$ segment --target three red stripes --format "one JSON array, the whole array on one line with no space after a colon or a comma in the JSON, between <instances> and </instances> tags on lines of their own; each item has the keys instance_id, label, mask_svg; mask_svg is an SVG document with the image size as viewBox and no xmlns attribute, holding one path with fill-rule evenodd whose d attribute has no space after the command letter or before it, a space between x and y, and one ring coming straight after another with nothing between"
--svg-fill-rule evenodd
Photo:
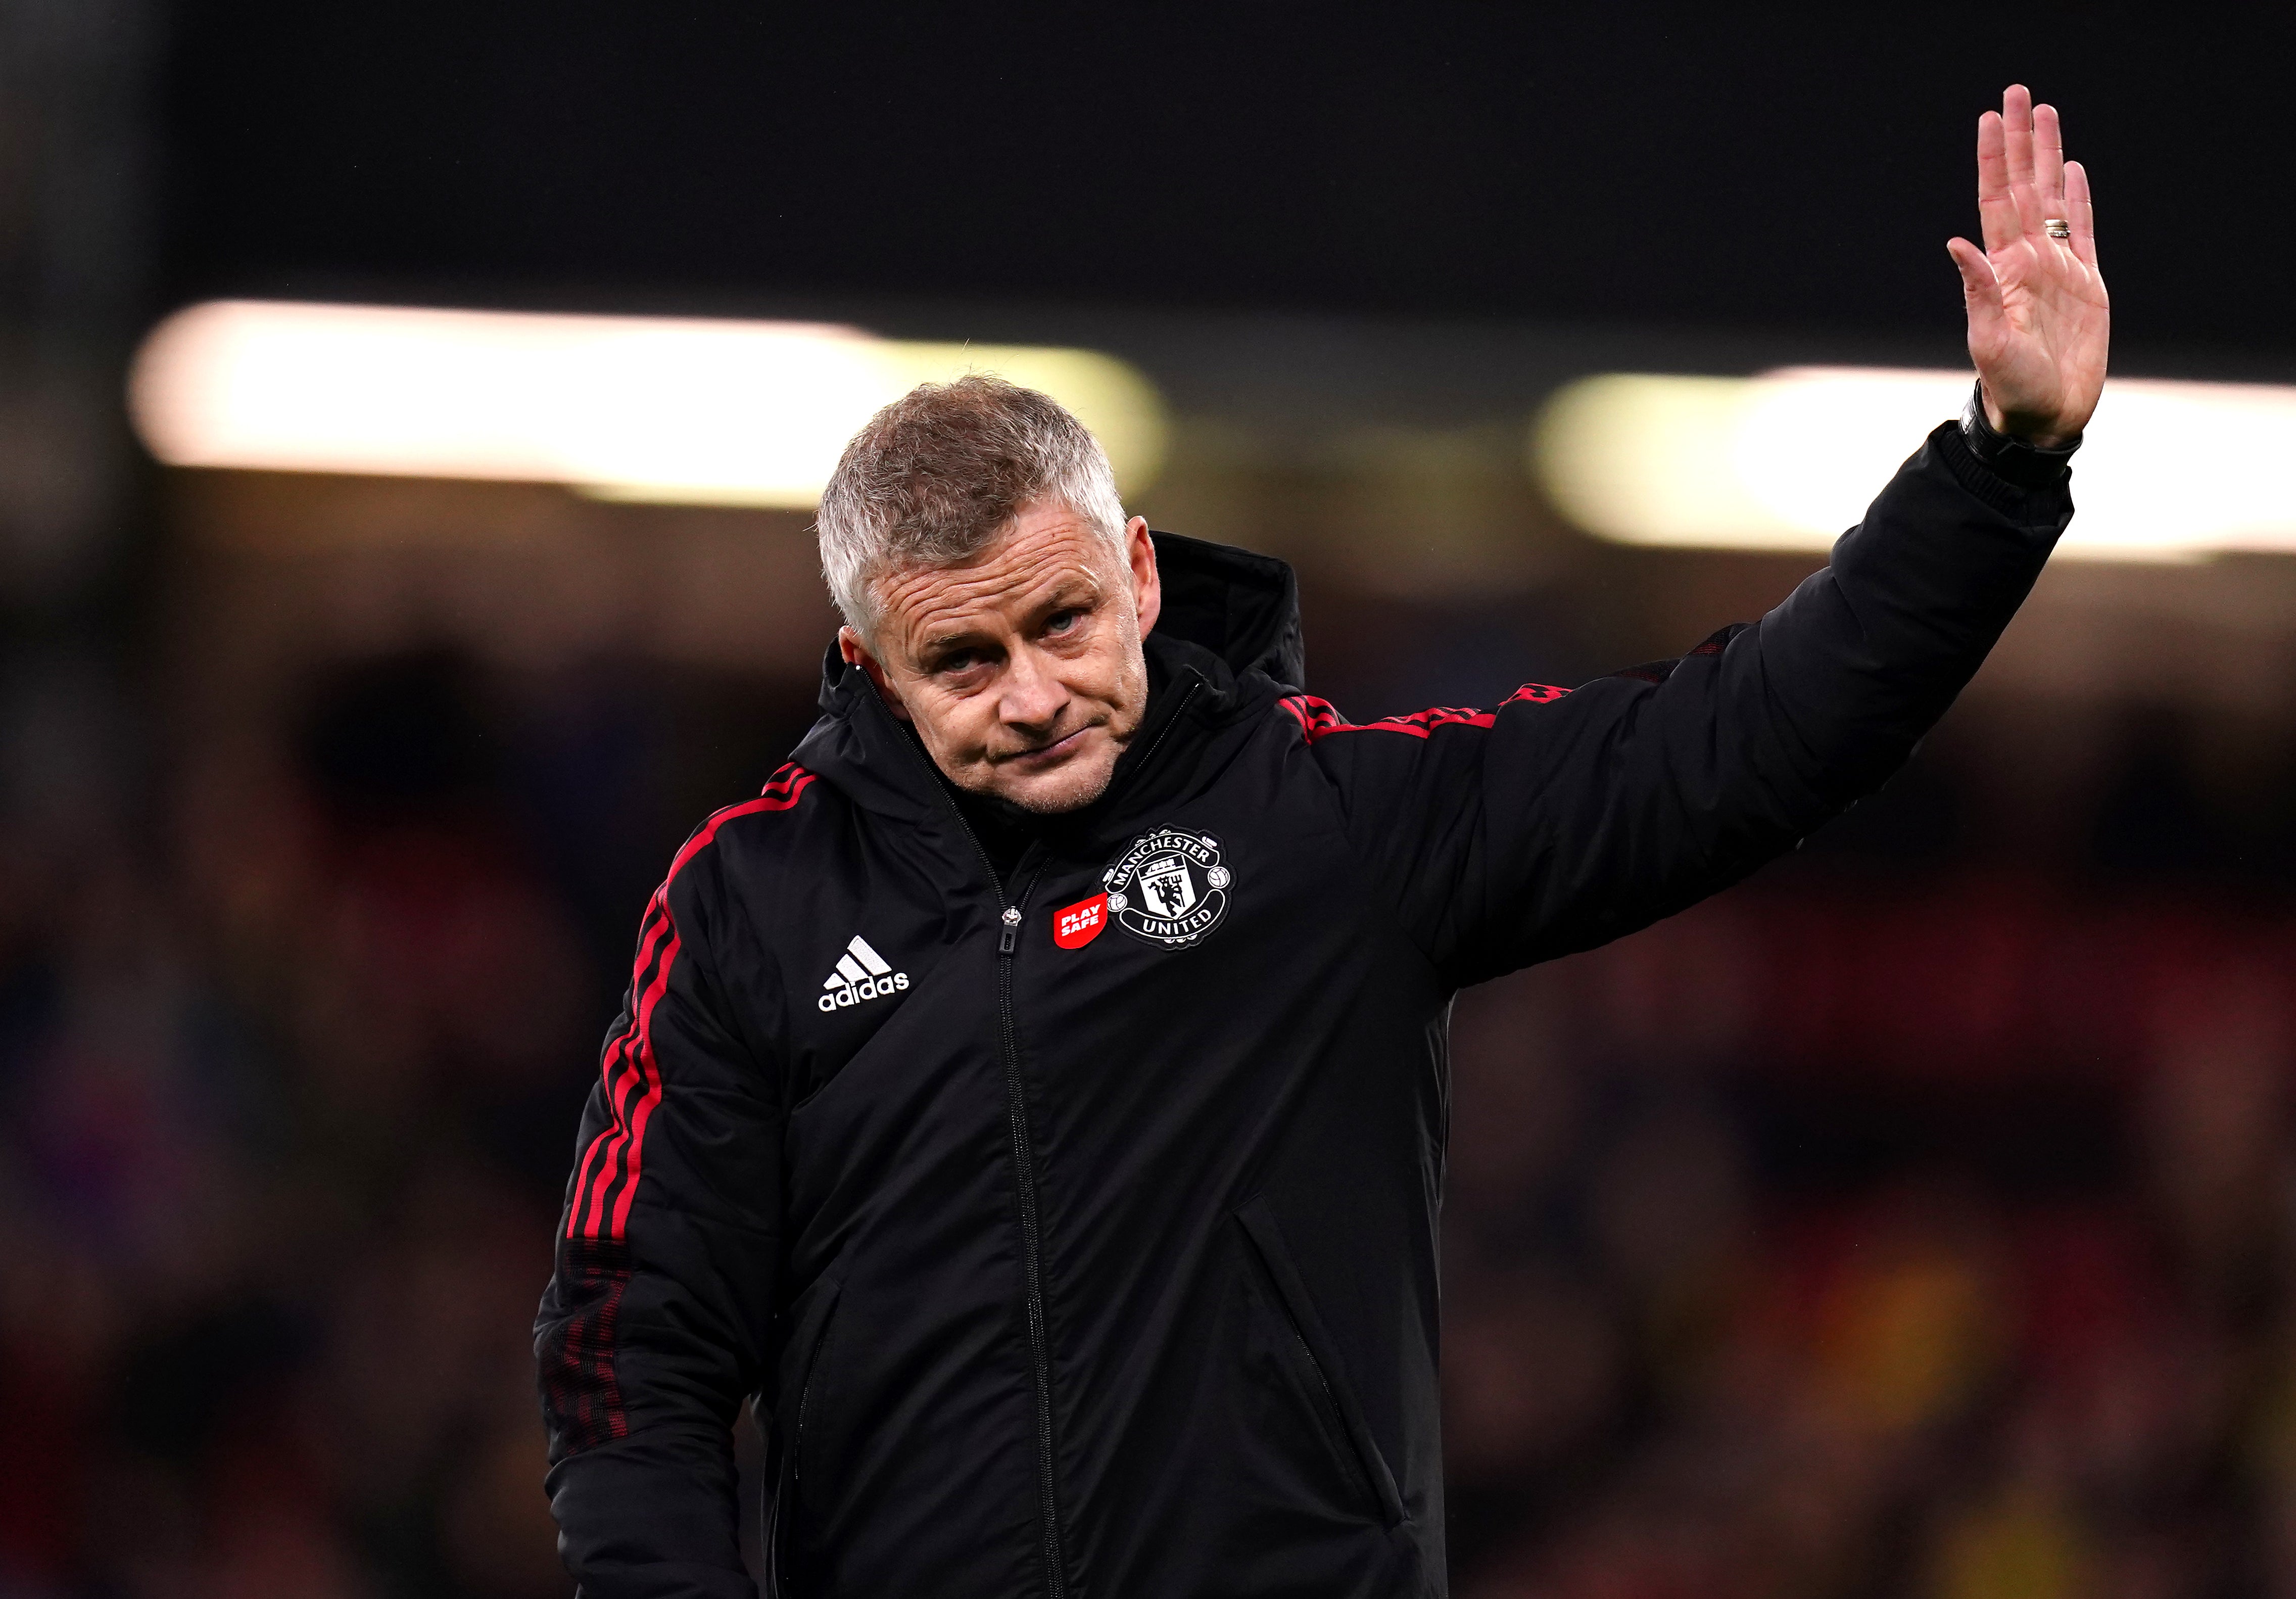
<instances>
[{"instance_id":1,"label":"three red stripes","mask_svg":"<svg viewBox=\"0 0 2296 1599\"><path fill-rule=\"evenodd\" d=\"M1349 722L1329 702L1314 696L1302 694L1284 697L1278 702L1299 721L1310 745L1331 733L1361 731L1397 732L1424 739L1437 727L1456 725L1489 728L1495 725L1497 711L1440 707L1358 725ZM1551 701L1566 696L1570 691L1552 685L1531 684L1521 686L1501 704Z\"/></svg>"},{"instance_id":2,"label":"three red stripes","mask_svg":"<svg viewBox=\"0 0 2296 1599\"><path fill-rule=\"evenodd\" d=\"M792 808L816 775L786 764L757 799L715 812L681 849L647 907L633 970L629 1020L605 1049L601 1072L611 1116L584 1154L569 1211L568 1238L607 1239L622 1237L639 1180L646 1123L661 1097L662 1083L652 1040L652 1021L656 1006L668 988L679 950L679 938L668 905L669 887L683 866L712 841L720 825L741 816Z\"/></svg>"}]
</instances>

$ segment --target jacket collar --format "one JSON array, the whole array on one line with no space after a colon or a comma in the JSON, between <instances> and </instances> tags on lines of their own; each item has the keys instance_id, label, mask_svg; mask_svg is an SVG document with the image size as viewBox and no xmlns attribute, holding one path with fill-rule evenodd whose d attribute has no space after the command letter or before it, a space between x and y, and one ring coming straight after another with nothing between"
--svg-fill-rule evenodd
<instances>
[{"instance_id":1,"label":"jacket collar","mask_svg":"<svg viewBox=\"0 0 2296 1599\"><path fill-rule=\"evenodd\" d=\"M1048 819L1047 832L1094 834L1121 827L1136 812L1180 791L1214 734L1303 679L1304 652L1295 576L1286 562L1251 552L1160 532L1154 535L1164 597L1158 624L1144 643L1152 684L1148 719L1118 764L1107 797L1071 816ZM883 703L864 670L843 661L833 644L825 654L820 702L824 714L791 756L864 808L898 822L944 824L954 809L922 748Z\"/></svg>"}]
</instances>

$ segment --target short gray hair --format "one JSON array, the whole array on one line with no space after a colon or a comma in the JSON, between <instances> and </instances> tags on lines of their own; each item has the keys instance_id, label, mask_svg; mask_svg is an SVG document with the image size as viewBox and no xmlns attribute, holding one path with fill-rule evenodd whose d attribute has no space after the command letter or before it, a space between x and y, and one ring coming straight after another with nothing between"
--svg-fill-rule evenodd
<instances>
[{"instance_id":1,"label":"short gray hair","mask_svg":"<svg viewBox=\"0 0 2296 1599\"><path fill-rule=\"evenodd\" d=\"M1050 397L991 375L972 373L947 383L924 383L878 412L848 445L822 496L816 523L824 577L847 621L867 638L875 620L872 586L890 570L961 566L978 556L1021 510L1047 498L1060 501L1120 549L1125 517L1106 452L1077 418Z\"/></svg>"}]
</instances>

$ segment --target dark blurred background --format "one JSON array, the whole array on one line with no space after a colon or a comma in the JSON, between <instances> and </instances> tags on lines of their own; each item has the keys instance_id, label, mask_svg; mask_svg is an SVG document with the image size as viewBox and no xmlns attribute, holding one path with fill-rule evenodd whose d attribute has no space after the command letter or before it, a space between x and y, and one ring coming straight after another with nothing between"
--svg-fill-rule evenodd
<instances>
[{"instance_id":1,"label":"dark blurred background","mask_svg":"<svg viewBox=\"0 0 2296 1599\"><path fill-rule=\"evenodd\" d=\"M1086 344L1134 362L1170 407L1170 459L1137 505L1162 526L1279 552L1302 571L1313 687L1359 719L1667 656L1776 602L1818 558L1620 548L1570 528L1521 468L1522 426L1558 381L1598 370L1741 373L1797 360L1956 365L1961 309L1944 238L1972 230L1972 124L2013 78L2057 103L2094 174L2122 372L2296 381L2287 286L2291 28L2234 11L1444 7L968 8L0 0L0 1596L559 1595L527 1345L576 1122L645 896L688 827L762 783L807 726L829 617L801 512L611 504L547 486L159 468L127 432L120 389L135 343L168 311L216 296L838 319L914 338ZM2059 565L1949 720L1886 791L1740 890L1628 941L1464 996L1457 1014L1445 1357L1456 1587L1468 1599L1906 1595L1964 1599L2296 1595L2296 561L2234 555L2183 566Z\"/></svg>"}]
</instances>

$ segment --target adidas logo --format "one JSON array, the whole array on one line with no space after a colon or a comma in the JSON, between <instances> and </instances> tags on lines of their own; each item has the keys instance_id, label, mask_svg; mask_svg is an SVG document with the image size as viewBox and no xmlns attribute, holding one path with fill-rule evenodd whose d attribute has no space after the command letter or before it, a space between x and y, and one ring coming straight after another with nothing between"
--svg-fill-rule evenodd
<instances>
[{"instance_id":1,"label":"adidas logo","mask_svg":"<svg viewBox=\"0 0 2296 1599\"><path fill-rule=\"evenodd\" d=\"M910 985L906 972L895 972L862 936L856 934L823 986L825 991L816 998L817 1008L825 1013L907 989Z\"/></svg>"}]
</instances>

